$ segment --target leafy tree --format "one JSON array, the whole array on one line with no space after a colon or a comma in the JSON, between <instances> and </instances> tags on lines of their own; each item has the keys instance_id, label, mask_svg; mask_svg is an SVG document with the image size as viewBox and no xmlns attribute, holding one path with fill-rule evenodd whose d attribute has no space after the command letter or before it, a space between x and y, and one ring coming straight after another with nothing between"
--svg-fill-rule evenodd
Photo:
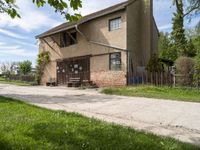
<instances>
[{"instance_id":1,"label":"leafy tree","mask_svg":"<svg viewBox=\"0 0 200 150\"><path fill-rule=\"evenodd\" d=\"M187 44L193 44L191 46L194 47L194 51L192 51L196 53L196 54L200 53L200 21L196 26L196 27L192 29L188 29L187 32L187 34L186 35L188 39L190 39L189 43ZM190 45L188 46L190 47Z\"/></svg>"},{"instance_id":2,"label":"leafy tree","mask_svg":"<svg viewBox=\"0 0 200 150\"><path fill-rule=\"evenodd\" d=\"M175 14L174 12L174 16L172 20L173 22L173 24L171 36L173 44L173 45L177 50L179 56L187 56L187 40L185 35L184 22L184 18L183 1L181 0L177 0L175 1L176 3L176 10L177 10Z\"/></svg>"},{"instance_id":3,"label":"leafy tree","mask_svg":"<svg viewBox=\"0 0 200 150\"><path fill-rule=\"evenodd\" d=\"M199 54L195 57L195 61L194 72L194 84L199 87L200 85L200 54Z\"/></svg>"},{"instance_id":4,"label":"leafy tree","mask_svg":"<svg viewBox=\"0 0 200 150\"><path fill-rule=\"evenodd\" d=\"M170 42L169 33L160 32L159 43L158 42L159 47L159 51L163 51L168 49L170 45Z\"/></svg>"},{"instance_id":5,"label":"leafy tree","mask_svg":"<svg viewBox=\"0 0 200 150\"><path fill-rule=\"evenodd\" d=\"M176 47L175 49L171 43L171 41L169 33L165 33L161 32L160 34L159 43L159 57L162 59L172 61L174 62L177 58L178 56L177 57L177 52Z\"/></svg>"},{"instance_id":6,"label":"leafy tree","mask_svg":"<svg viewBox=\"0 0 200 150\"><path fill-rule=\"evenodd\" d=\"M82 7L82 0L68 0L69 2L69 4L68 4L63 0L32 0L33 3L38 7L43 7L45 5L49 5L54 8L55 12L59 12L62 16L63 14L67 20L74 21L78 21L76 20L80 19L81 15L77 13L71 14L67 12L69 12L68 9L71 8L75 11ZM20 19L20 14L18 12L18 6L16 4L16 0L0 0L0 13L6 13L12 18L19 17Z\"/></svg>"},{"instance_id":7,"label":"leafy tree","mask_svg":"<svg viewBox=\"0 0 200 150\"><path fill-rule=\"evenodd\" d=\"M194 47L196 48L198 55L200 52L200 20L195 29L195 31L193 41Z\"/></svg>"},{"instance_id":8,"label":"leafy tree","mask_svg":"<svg viewBox=\"0 0 200 150\"><path fill-rule=\"evenodd\" d=\"M185 52L185 56L190 57L195 57L197 53L197 49L196 49L194 44L193 43L192 39L191 38L188 42L186 51Z\"/></svg>"},{"instance_id":9,"label":"leafy tree","mask_svg":"<svg viewBox=\"0 0 200 150\"><path fill-rule=\"evenodd\" d=\"M200 14L200 0L187 0L186 4L187 2L188 4L185 9L185 12L184 17L189 16L197 15Z\"/></svg>"},{"instance_id":10,"label":"leafy tree","mask_svg":"<svg viewBox=\"0 0 200 150\"><path fill-rule=\"evenodd\" d=\"M180 12L182 8L183 10L183 17L191 17L191 16L200 14L200 0L173 0L173 5L174 3L179 10L180 8ZM181 6L180 3L184 4Z\"/></svg>"},{"instance_id":11,"label":"leafy tree","mask_svg":"<svg viewBox=\"0 0 200 150\"><path fill-rule=\"evenodd\" d=\"M24 61L19 63L19 67L20 73L23 73L21 74L26 75L31 72L32 66L32 62L31 62L28 60Z\"/></svg>"},{"instance_id":12,"label":"leafy tree","mask_svg":"<svg viewBox=\"0 0 200 150\"><path fill-rule=\"evenodd\" d=\"M16 68L15 67L19 64L16 62L4 62L0 64L0 71L3 73L1 74L7 78L9 78L12 73L13 75Z\"/></svg>"},{"instance_id":13,"label":"leafy tree","mask_svg":"<svg viewBox=\"0 0 200 150\"><path fill-rule=\"evenodd\" d=\"M159 41L159 53L160 51L159 57L163 59L168 60L175 61L177 57L176 48L174 51L172 48L171 40L169 34L167 33L162 33L161 31Z\"/></svg>"},{"instance_id":14,"label":"leafy tree","mask_svg":"<svg viewBox=\"0 0 200 150\"><path fill-rule=\"evenodd\" d=\"M173 0L174 3L176 7L176 13L174 13L174 16L172 20L173 22L173 30L171 34L172 42L174 51L175 50L177 50L178 56L187 56L192 57L196 55L196 50L193 41L189 40L189 41L186 39L184 25L184 18L190 16L200 14L200 0Z\"/></svg>"}]
</instances>

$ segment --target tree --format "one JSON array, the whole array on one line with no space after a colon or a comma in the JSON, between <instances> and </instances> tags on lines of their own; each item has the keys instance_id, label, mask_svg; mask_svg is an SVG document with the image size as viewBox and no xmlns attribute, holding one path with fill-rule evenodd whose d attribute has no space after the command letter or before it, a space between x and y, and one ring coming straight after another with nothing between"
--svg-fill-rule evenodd
<instances>
[{"instance_id":1,"label":"tree","mask_svg":"<svg viewBox=\"0 0 200 150\"><path fill-rule=\"evenodd\" d=\"M174 51L176 49L178 53L178 56L195 56L195 46L194 46L192 41L186 39L184 25L184 18L190 16L200 14L200 0L173 0L174 3L176 7L176 13L174 13L174 16L172 20L173 22L173 30L171 34L172 42Z\"/></svg>"},{"instance_id":2,"label":"tree","mask_svg":"<svg viewBox=\"0 0 200 150\"><path fill-rule=\"evenodd\" d=\"M171 36L173 44L173 45L177 50L179 56L187 56L187 40L185 35L184 22L184 18L183 1L181 0L175 0L176 4L176 13L174 13L174 16L172 20L173 22L173 24Z\"/></svg>"},{"instance_id":3,"label":"tree","mask_svg":"<svg viewBox=\"0 0 200 150\"><path fill-rule=\"evenodd\" d=\"M183 17L186 17L200 14L200 0L173 0L173 4L177 6L178 10L179 8L181 12L181 9L183 9ZM178 4L182 3L183 4L182 6Z\"/></svg>"},{"instance_id":4,"label":"tree","mask_svg":"<svg viewBox=\"0 0 200 150\"><path fill-rule=\"evenodd\" d=\"M54 8L55 12L59 12L62 16L63 14L67 20L72 21L78 21L76 20L80 19L81 15L77 13L71 14L67 12L69 12L68 9L71 8L75 11L82 7L82 0L68 0L69 2L69 4L68 4L63 0L32 0L34 4L38 7L43 7L45 5L49 5ZM16 4L16 0L0 0L0 13L6 13L12 18L19 17L20 19L20 14L18 12L18 6Z\"/></svg>"},{"instance_id":5,"label":"tree","mask_svg":"<svg viewBox=\"0 0 200 150\"><path fill-rule=\"evenodd\" d=\"M194 49L193 53L194 51L196 54L200 53L200 21L196 26L196 27L192 29L188 29L186 33L188 33L186 35L189 40L190 38L189 44L193 44L191 45Z\"/></svg>"},{"instance_id":6,"label":"tree","mask_svg":"<svg viewBox=\"0 0 200 150\"><path fill-rule=\"evenodd\" d=\"M162 59L172 61L174 62L177 58L178 57L177 54L177 50L172 47L174 46L172 46L170 37L169 33L165 33L161 32L160 34L159 43L159 57Z\"/></svg>"},{"instance_id":7,"label":"tree","mask_svg":"<svg viewBox=\"0 0 200 150\"><path fill-rule=\"evenodd\" d=\"M169 33L160 32L159 41L158 45L159 47L159 51L163 51L168 49L170 44L170 42Z\"/></svg>"},{"instance_id":8,"label":"tree","mask_svg":"<svg viewBox=\"0 0 200 150\"><path fill-rule=\"evenodd\" d=\"M20 73L23 73L21 74L26 75L31 72L32 66L32 62L31 62L28 60L24 61L19 63L19 67Z\"/></svg>"},{"instance_id":9,"label":"tree","mask_svg":"<svg viewBox=\"0 0 200 150\"><path fill-rule=\"evenodd\" d=\"M189 39L187 46L187 48L185 52L185 56L188 57L195 57L197 53L197 49L196 49L194 44L193 43L192 39Z\"/></svg>"},{"instance_id":10,"label":"tree","mask_svg":"<svg viewBox=\"0 0 200 150\"><path fill-rule=\"evenodd\" d=\"M184 17L189 16L197 15L200 14L200 0L187 0L188 6L186 6L186 8L185 12Z\"/></svg>"},{"instance_id":11,"label":"tree","mask_svg":"<svg viewBox=\"0 0 200 150\"><path fill-rule=\"evenodd\" d=\"M199 87L200 85L200 54L199 54L195 57L195 61L194 72L194 84Z\"/></svg>"},{"instance_id":12,"label":"tree","mask_svg":"<svg viewBox=\"0 0 200 150\"><path fill-rule=\"evenodd\" d=\"M7 78L9 78L12 73L13 75L16 68L14 67L17 66L18 63L16 62L4 62L0 64L0 69L2 73L2 75L6 77Z\"/></svg>"}]
</instances>

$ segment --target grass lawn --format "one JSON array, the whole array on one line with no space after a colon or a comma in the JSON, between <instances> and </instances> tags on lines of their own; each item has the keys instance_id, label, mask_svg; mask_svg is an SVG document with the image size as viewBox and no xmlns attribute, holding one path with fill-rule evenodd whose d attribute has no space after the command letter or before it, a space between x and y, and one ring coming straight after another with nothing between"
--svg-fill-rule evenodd
<instances>
[{"instance_id":1,"label":"grass lawn","mask_svg":"<svg viewBox=\"0 0 200 150\"><path fill-rule=\"evenodd\" d=\"M0 83L5 84L11 84L21 86L30 86L31 84L31 83L20 81L8 80L4 79L6 78L0 77Z\"/></svg>"},{"instance_id":2,"label":"grass lawn","mask_svg":"<svg viewBox=\"0 0 200 150\"><path fill-rule=\"evenodd\" d=\"M200 148L192 145L180 142L170 138L161 137L151 134L147 134L143 132L139 132L129 128L103 122L93 119L87 118L77 114L72 113L68 113L60 111L54 111L40 108L33 106L8 98L0 97L0 149L4 150L7 149L11 150L26 149L42 149L46 150L61 149L78 150L82 149L91 150L112 150L110 149L117 150L167 150L196 150Z\"/></svg>"},{"instance_id":3,"label":"grass lawn","mask_svg":"<svg viewBox=\"0 0 200 150\"><path fill-rule=\"evenodd\" d=\"M134 87L130 87L114 88L109 88L103 89L102 93L115 95L132 96L143 97L152 98L165 99L178 100L185 101L200 102L200 90L195 89L191 88L178 88L164 87L146 86L138 86Z\"/></svg>"}]
</instances>

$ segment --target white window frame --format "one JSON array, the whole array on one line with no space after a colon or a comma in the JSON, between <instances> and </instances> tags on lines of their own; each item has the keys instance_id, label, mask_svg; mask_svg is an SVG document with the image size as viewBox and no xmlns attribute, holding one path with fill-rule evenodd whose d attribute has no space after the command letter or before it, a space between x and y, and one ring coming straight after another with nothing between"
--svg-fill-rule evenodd
<instances>
[{"instance_id":1,"label":"white window frame","mask_svg":"<svg viewBox=\"0 0 200 150\"><path fill-rule=\"evenodd\" d=\"M121 28L122 20L122 18L120 17L116 17L118 18L110 19L109 22L109 31L112 31L117 30Z\"/></svg>"}]
</instances>

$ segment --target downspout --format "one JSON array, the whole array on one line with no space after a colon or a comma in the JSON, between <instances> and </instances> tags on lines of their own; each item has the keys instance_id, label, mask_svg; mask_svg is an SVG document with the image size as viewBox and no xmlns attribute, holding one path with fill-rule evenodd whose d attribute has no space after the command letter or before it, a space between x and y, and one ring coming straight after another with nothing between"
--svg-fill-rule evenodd
<instances>
[{"instance_id":1,"label":"downspout","mask_svg":"<svg viewBox=\"0 0 200 150\"><path fill-rule=\"evenodd\" d=\"M126 52L126 58L127 56L126 61L127 61L126 64L126 73L127 71L126 75L127 81L126 80L128 86L129 84L129 51L130 50L121 48L106 44L100 42L92 41L82 32L80 30L78 27L81 23L77 24L75 26L76 31L90 43L106 47L111 48L125 52Z\"/></svg>"}]
</instances>

